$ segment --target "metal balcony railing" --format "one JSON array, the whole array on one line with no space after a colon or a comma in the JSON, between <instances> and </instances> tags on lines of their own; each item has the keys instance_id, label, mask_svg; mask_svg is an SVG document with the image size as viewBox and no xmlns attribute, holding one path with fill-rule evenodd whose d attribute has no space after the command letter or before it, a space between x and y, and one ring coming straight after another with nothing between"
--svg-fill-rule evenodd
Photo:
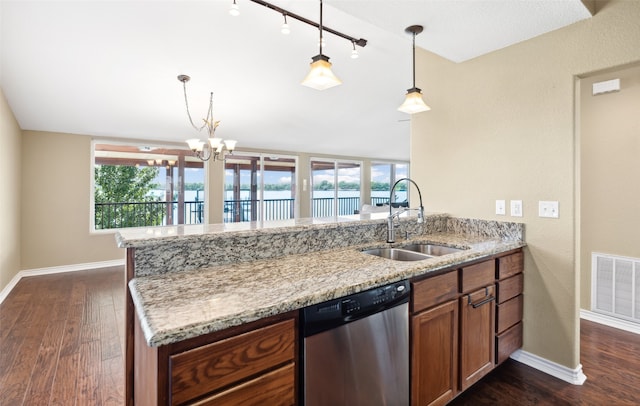
<instances>
[{"instance_id":1,"label":"metal balcony railing","mask_svg":"<svg viewBox=\"0 0 640 406\"><path fill-rule=\"evenodd\" d=\"M178 204L177 200L172 202L128 202L106 203L95 203L95 212L94 217L96 230L132 227L143 227L167 225L167 218L166 214L169 206L173 213L177 213ZM204 201L186 201L184 204L184 224L197 224L202 223L203 218ZM177 214L173 214L172 218L177 219Z\"/></svg>"},{"instance_id":2,"label":"metal balcony railing","mask_svg":"<svg viewBox=\"0 0 640 406\"><path fill-rule=\"evenodd\" d=\"M177 219L178 202L142 202L120 203L95 203L95 229L107 229L131 227L142 227L168 225L166 215L169 204L173 214L172 219ZM260 218L260 211L264 212L263 221L292 219L295 215L295 201L292 197L288 199L278 199L252 200L248 199L234 200L224 200L223 222L235 222L254 221ZM348 215L356 213L360 208L360 197L339 197L337 201L332 198L312 198L312 217L329 217L334 216L335 205L337 202L337 215ZM186 201L184 205L184 224L199 224L203 222L204 214L204 201ZM372 198L372 204L388 202L388 198L377 198Z\"/></svg>"}]
</instances>

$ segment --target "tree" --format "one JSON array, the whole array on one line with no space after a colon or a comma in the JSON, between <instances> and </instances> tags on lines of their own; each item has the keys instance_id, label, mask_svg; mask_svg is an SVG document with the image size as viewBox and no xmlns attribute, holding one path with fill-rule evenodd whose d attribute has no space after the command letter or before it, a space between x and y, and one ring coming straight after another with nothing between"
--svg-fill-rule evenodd
<instances>
[{"instance_id":1,"label":"tree","mask_svg":"<svg viewBox=\"0 0 640 406\"><path fill-rule=\"evenodd\" d=\"M162 225L166 209L165 203L158 197L150 196L150 191L158 186L152 182L158 174L158 167L147 167L139 168L132 166L110 165L96 165L95 170L95 229L104 229L130 227Z\"/></svg>"}]
</instances>

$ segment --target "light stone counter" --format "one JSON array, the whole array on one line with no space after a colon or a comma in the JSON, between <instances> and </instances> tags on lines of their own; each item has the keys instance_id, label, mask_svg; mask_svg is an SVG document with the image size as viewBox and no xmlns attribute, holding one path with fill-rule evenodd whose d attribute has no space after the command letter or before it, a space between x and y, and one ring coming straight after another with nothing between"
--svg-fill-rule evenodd
<instances>
[{"instance_id":1,"label":"light stone counter","mask_svg":"<svg viewBox=\"0 0 640 406\"><path fill-rule=\"evenodd\" d=\"M147 343L151 346L164 345L318 303L396 281L435 272L466 262L525 246L523 225L515 223L486 222L474 220L450 218L444 232L417 234L411 241L400 241L396 246L412 242L429 242L469 249L457 253L415 262L394 261L362 253L361 249L388 246L385 242L359 244L262 259L236 262L185 270L175 270L136 277L129 282L130 291ZM489 236L486 227L500 229L499 236ZM131 245L149 245L153 240L143 240Z\"/></svg>"}]
</instances>

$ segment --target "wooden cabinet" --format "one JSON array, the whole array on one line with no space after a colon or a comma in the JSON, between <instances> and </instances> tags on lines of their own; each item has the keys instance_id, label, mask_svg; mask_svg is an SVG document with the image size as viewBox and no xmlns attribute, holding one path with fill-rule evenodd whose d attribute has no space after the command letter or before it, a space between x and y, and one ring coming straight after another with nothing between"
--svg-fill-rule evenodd
<instances>
[{"instance_id":1,"label":"wooden cabinet","mask_svg":"<svg viewBox=\"0 0 640 406\"><path fill-rule=\"evenodd\" d=\"M189 404L208 405L259 405L264 404L288 406L296 404L297 313L266 319L157 348L147 347L138 325L135 333L136 351L136 366L134 396L136 405L185 405Z\"/></svg>"},{"instance_id":2,"label":"wooden cabinet","mask_svg":"<svg viewBox=\"0 0 640 406\"><path fill-rule=\"evenodd\" d=\"M523 254L520 249L506 254L446 271L436 276L412 279L411 304L411 402L413 406L444 405L494 369L496 364L507 358L522 345L523 275Z\"/></svg>"},{"instance_id":3,"label":"wooden cabinet","mask_svg":"<svg viewBox=\"0 0 640 406\"><path fill-rule=\"evenodd\" d=\"M458 288L457 284L458 276L456 271L452 270L448 273L419 281L412 284L412 309L414 313L411 318L411 384L412 392L411 405L443 405L455 397L457 393L458 347Z\"/></svg>"},{"instance_id":4,"label":"wooden cabinet","mask_svg":"<svg viewBox=\"0 0 640 406\"><path fill-rule=\"evenodd\" d=\"M495 306L495 288L492 284L476 291L464 295L459 299L460 305L460 389L464 390L491 371L494 366L494 328Z\"/></svg>"},{"instance_id":5,"label":"wooden cabinet","mask_svg":"<svg viewBox=\"0 0 640 406\"><path fill-rule=\"evenodd\" d=\"M462 295L459 300L460 310L460 390L465 390L493 369L494 363L494 331L495 309L495 279L496 269L495 260L493 259L460 268L460 288Z\"/></svg>"},{"instance_id":6,"label":"wooden cabinet","mask_svg":"<svg viewBox=\"0 0 640 406\"><path fill-rule=\"evenodd\" d=\"M522 250L496 259L497 299L496 309L495 346L495 363L499 364L505 361L513 352L522 347L523 341L523 303L524 277L523 273L524 267L524 256Z\"/></svg>"}]
</instances>

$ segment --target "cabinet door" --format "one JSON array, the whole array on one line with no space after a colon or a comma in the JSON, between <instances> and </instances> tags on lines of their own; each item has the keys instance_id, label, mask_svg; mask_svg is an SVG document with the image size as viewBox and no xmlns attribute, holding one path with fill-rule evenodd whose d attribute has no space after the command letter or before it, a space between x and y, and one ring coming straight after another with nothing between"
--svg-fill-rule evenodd
<instances>
[{"instance_id":1,"label":"cabinet door","mask_svg":"<svg viewBox=\"0 0 640 406\"><path fill-rule=\"evenodd\" d=\"M457 300L453 300L428 310L424 311L412 317L412 330L411 385L412 389L411 404L415 406L436 405L444 405L455 396L458 358L458 309Z\"/></svg>"},{"instance_id":2,"label":"cabinet door","mask_svg":"<svg viewBox=\"0 0 640 406\"><path fill-rule=\"evenodd\" d=\"M494 365L494 331L495 309L495 289L493 284L469 294L463 295L460 299L460 389L464 390L491 371Z\"/></svg>"}]
</instances>

